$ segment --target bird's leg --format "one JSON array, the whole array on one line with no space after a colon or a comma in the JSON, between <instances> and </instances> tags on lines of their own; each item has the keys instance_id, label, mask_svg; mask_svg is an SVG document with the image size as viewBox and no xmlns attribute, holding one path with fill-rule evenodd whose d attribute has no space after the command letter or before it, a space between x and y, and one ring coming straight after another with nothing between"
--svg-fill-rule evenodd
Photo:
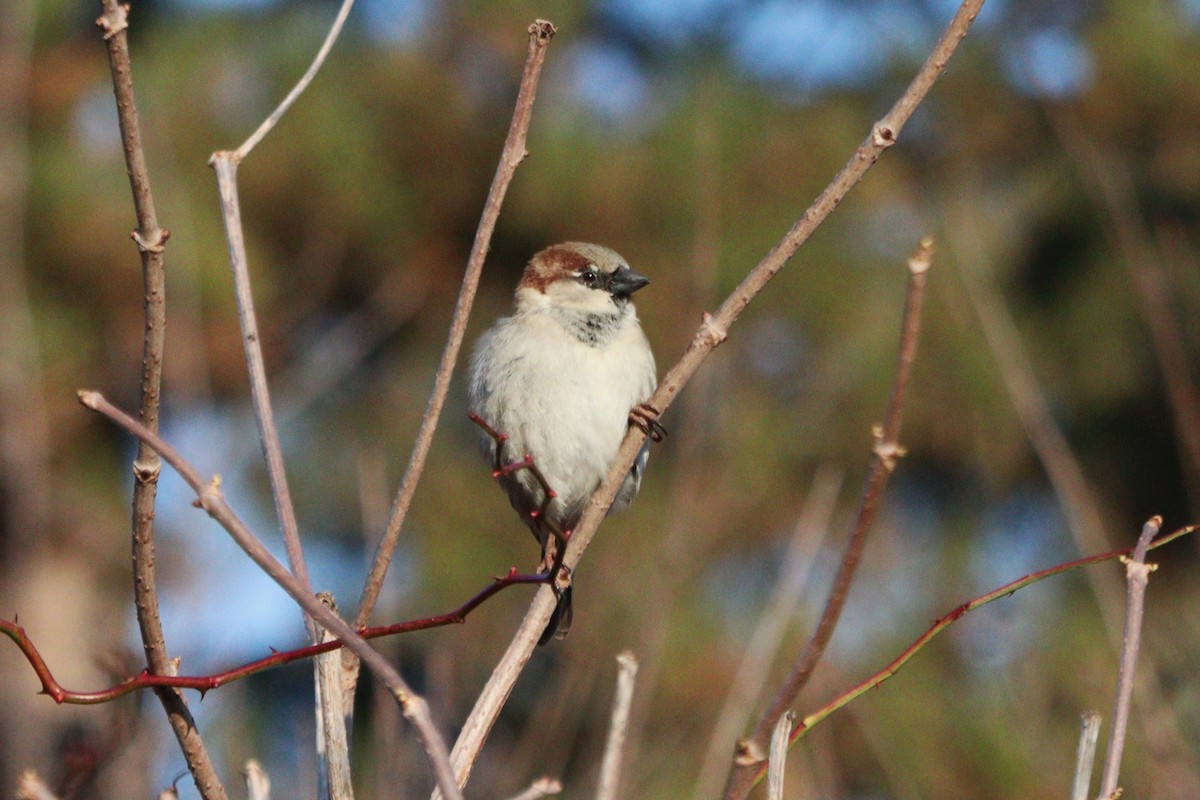
<instances>
[{"instance_id":1,"label":"bird's leg","mask_svg":"<svg viewBox=\"0 0 1200 800\"><path fill-rule=\"evenodd\" d=\"M542 563L539 568L556 591L560 591L557 585L558 574L565 569L569 576L570 569L563 566L563 560L571 532L562 528L547 513L550 505L557 496L545 476L537 466L533 456L527 453L521 460L504 463L503 451L509 435L498 432L477 414L468 412L469 419L487 433L496 443L492 477L497 478L527 469L535 478L543 492L543 499L538 509L530 512L530 517L546 531Z\"/></svg>"},{"instance_id":2,"label":"bird's leg","mask_svg":"<svg viewBox=\"0 0 1200 800\"><path fill-rule=\"evenodd\" d=\"M659 420L660 412L648 403L641 403L629 411L629 424L636 427L646 434L655 442L661 442L669 433Z\"/></svg>"},{"instance_id":3,"label":"bird's leg","mask_svg":"<svg viewBox=\"0 0 1200 800\"><path fill-rule=\"evenodd\" d=\"M503 458L502 458L504 447L509 437L507 434L500 433L493 428L484 420L478 415L473 412L468 412L468 418L488 434L492 438L495 443L493 462L494 477L498 477L503 465Z\"/></svg>"}]
</instances>

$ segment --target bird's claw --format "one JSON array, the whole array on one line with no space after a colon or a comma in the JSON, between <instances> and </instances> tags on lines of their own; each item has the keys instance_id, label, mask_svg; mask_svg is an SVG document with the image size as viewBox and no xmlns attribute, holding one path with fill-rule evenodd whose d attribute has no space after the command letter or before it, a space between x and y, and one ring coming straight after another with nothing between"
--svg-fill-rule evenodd
<instances>
[{"instance_id":1,"label":"bird's claw","mask_svg":"<svg viewBox=\"0 0 1200 800\"><path fill-rule=\"evenodd\" d=\"M629 423L643 432L654 442L662 442L669 433L659 420L660 412L648 403L640 403L629 412Z\"/></svg>"}]
</instances>

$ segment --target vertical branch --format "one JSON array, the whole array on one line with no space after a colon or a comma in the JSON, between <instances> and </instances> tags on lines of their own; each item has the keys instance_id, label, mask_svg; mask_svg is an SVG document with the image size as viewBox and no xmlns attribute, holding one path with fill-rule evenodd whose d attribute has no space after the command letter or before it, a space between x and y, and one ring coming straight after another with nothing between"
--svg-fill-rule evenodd
<instances>
[{"instance_id":1,"label":"vertical branch","mask_svg":"<svg viewBox=\"0 0 1200 800\"><path fill-rule=\"evenodd\" d=\"M253 410L259 431L273 497L291 570L308 590L312 592L303 553L298 526L287 480L278 433L271 402L253 300L237 187L237 167L272 129L311 83L334 45L355 0L343 0L332 26L308 69L279 105L236 151L217 151L209 160L216 174L232 269L239 322L249 377ZM317 635L311 619L305 619L311 636Z\"/></svg>"},{"instance_id":2,"label":"vertical branch","mask_svg":"<svg viewBox=\"0 0 1200 800\"><path fill-rule=\"evenodd\" d=\"M722 757L751 718L809 575L815 565L815 557L828 533L838 494L844 480L840 470L824 465L816 472L780 568L778 580L745 647L712 731L692 797L697 800L714 796L720 791L722 777L728 770Z\"/></svg>"},{"instance_id":3,"label":"vertical branch","mask_svg":"<svg viewBox=\"0 0 1200 800\"><path fill-rule=\"evenodd\" d=\"M449 388L452 374L465 334L467 322L491 239L505 195L519 165L527 155L526 138L540 74L548 45L556 30L554 24L539 19L529 26L528 49L513 116L497 169L486 200L450 325L449 335L438 366L433 389L417 433L409 463L402 478L385 531L377 548L362 594L356 618L357 625L362 626L368 622L380 592L406 516L423 469Z\"/></svg>"},{"instance_id":4,"label":"vertical branch","mask_svg":"<svg viewBox=\"0 0 1200 800\"><path fill-rule=\"evenodd\" d=\"M664 413L714 349L727 339L728 330L746 307L828 217L877 160L895 142L904 126L945 68L982 7L984 0L964 0L933 50L905 92L884 117L877 121L844 167L779 241L758 263L713 314L704 314L688 348L659 384L648 402ZM555 605L554 590L543 586L537 593L519 629L476 702L452 750L452 760L460 782L465 784L470 768L531 652ZM646 438L638 429L630 429L599 488L595 491L574 531L563 563L570 571L575 569L590 543Z\"/></svg>"},{"instance_id":5,"label":"vertical branch","mask_svg":"<svg viewBox=\"0 0 1200 800\"><path fill-rule=\"evenodd\" d=\"M294 509L286 476L281 447L272 409L261 344L253 301L236 178L238 165L236 153L220 150L212 155L210 163L216 173L234 283L239 322L248 370L253 408L259 431L273 497L284 540L290 568L303 585L311 591Z\"/></svg>"},{"instance_id":6,"label":"vertical branch","mask_svg":"<svg viewBox=\"0 0 1200 800\"><path fill-rule=\"evenodd\" d=\"M775 725L770 742L768 776L767 800L783 800L784 780L789 736L794 713L790 711L781 716Z\"/></svg>"},{"instance_id":7,"label":"vertical branch","mask_svg":"<svg viewBox=\"0 0 1200 800\"><path fill-rule=\"evenodd\" d=\"M926 237L908 262L909 281L895 376L884 423L876 432L873 458L850 539L824 608L810 639L794 665L791 673L777 693L769 709L760 720L751 737L738 743L735 767L726 790L726 797L742 797L748 789L776 723L787 711L806 684L828 645L845 604L887 484L899 458L905 453L898 441L909 379L918 344L925 287L932 256L933 241Z\"/></svg>"},{"instance_id":8,"label":"vertical branch","mask_svg":"<svg viewBox=\"0 0 1200 800\"><path fill-rule=\"evenodd\" d=\"M1134 680L1135 666L1139 648L1144 608L1144 598L1150 574L1158 565L1145 563L1147 548L1161 527L1162 517L1155 516L1145 523L1131 557L1121 557L1126 568L1127 590L1126 620L1112 724L1106 755L1099 797L1104 800L1113 796L1117 789L1120 765L1127 730Z\"/></svg>"},{"instance_id":9,"label":"vertical branch","mask_svg":"<svg viewBox=\"0 0 1200 800\"><path fill-rule=\"evenodd\" d=\"M353 800L348 733L344 711L344 688L342 682L342 653L338 650L316 656L315 662L316 726L318 769L318 800ZM333 611L337 611L336 603L332 595L323 591L317 598ZM327 631L320 631L320 642L332 641L335 637Z\"/></svg>"},{"instance_id":10,"label":"vertical branch","mask_svg":"<svg viewBox=\"0 0 1200 800\"><path fill-rule=\"evenodd\" d=\"M1072 800L1087 800L1091 777L1093 769L1100 724L1100 717L1095 711L1089 711L1082 714L1080 735L1077 753L1076 770L1073 783Z\"/></svg>"},{"instance_id":11,"label":"vertical branch","mask_svg":"<svg viewBox=\"0 0 1200 800\"><path fill-rule=\"evenodd\" d=\"M151 433L158 430L165 329L165 296L164 245L170 233L158 223L143 147L133 86L127 35L129 7L114 0L101 0L103 11L96 24L104 31L117 106L121 136L138 226L132 235L141 255L144 282L145 314L139 419ZM133 467L135 479L132 516L135 607L148 666L153 673L170 674L171 666L159 616L154 553L154 518L157 484L162 462L153 448L140 440ZM180 691L160 688L157 692L199 790L205 800L224 800L226 795Z\"/></svg>"},{"instance_id":12,"label":"vertical branch","mask_svg":"<svg viewBox=\"0 0 1200 800\"><path fill-rule=\"evenodd\" d=\"M635 681L638 669L638 663L632 652L624 651L617 655L618 673L609 732L600 773L599 785L596 800L615 800L620 782L622 759Z\"/></svg>"}]
</instances>

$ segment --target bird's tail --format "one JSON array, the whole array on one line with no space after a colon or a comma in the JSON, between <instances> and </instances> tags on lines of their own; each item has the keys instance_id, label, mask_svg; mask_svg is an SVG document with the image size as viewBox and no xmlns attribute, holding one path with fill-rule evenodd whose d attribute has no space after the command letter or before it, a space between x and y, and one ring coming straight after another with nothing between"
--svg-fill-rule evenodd
<instances>
[{"instance_id":1,"label":"bird's tail","mask_svg":"<svg viewBox=\"0 0 1200 800\"><path fill-rule=\"evenodd\" d=\"M557 604L538 642L538 646L543 646L553 639L560 639L565 638L571 627L573 619L572 594L572 587L568 585L559 595Z\"/></svg>"}]
</instances>

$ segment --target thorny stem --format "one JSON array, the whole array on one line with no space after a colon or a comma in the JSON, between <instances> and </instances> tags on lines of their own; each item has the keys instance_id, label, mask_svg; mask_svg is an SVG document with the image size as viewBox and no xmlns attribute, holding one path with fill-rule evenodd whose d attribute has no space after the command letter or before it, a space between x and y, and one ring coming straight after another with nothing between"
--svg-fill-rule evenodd
<instances>
[{"instance_id":1,"label":"thorny stem","mask_svg":"<svg viewBox=\"0 0 1200 800\"><path fill-rule=\"evenodd\" d=\"M1073 570L1117 559L1123 559L1136 552L1136 547L1084 557L1029 574L964 603L940 618L895 659L876 674L846 691L828 704L804 717L789 735L789 744L793 744L802 737L814 726L855 699L880 685L895 674L935 637L967 614L1041 580ZM1200 525L1188 525L1146 544L1145 549L1150 550L1159 548L1200 529ZM761 764L754 776L754 783L760 781L767 771Z\"/></svg>"},{"instance_id":2,"label":"thorny stem","mask_svg":"<svg viewBox=\"0 0 1200 800\"><path fill-rule=\"evenodd\" d=\"M715 348L727 339L728 330L744 309L842 201L888 147L895 143L902 129L941 73L982 7L984 0L965 0L907 90L887 114L875 124L845 166L777 244L773 247L713 314L705 314L687 349L659 384L647 403L665 413L675 398ZM538 591L519 630L477 700L452 750L452 759L460 781L464 784L489 732L552 613L556 602L552 590ZM593 495L572 535L572 544L563 560L566 567L573 570L587 549L646 438L643 430L629 430L603 482Z\"/></svg>"},{"instance_id":3,"label":"thorny stem","mask_svg":"<svg viewBox=\"0 0 1200 800\"><path fill-rule=\"evenodd\" d=\"M95 21L104 32L116 101L120 131L138 226L132 236L140 251L144 283L144 332L139 417L147 430L158 431L165 332L165 293L164 246L170 233L158 223L143 146L131 72L131 62L127 37L129 6L119 4L117 0L102 0L103 14ZM158 675L170 674L172 669L159 615L154 552L154 521L157 484L162 465L158 454L144 442L139 443L133 466L135 480L132 507L132 544L136 614L149 670ZM162 689L157 692L199 791L206 800L224 800L226 794L182 695L176 690Z\"/></svg>"},{"instance_id":4,"label":"thorny stem","mask_svg":"<svg viewBox=\"0 0 1200 800\"><path fill-rule=\"evenodd\" d=\"M529 28L528 50L512 119L497 169L486 200L450 325L448 338L439 363L432 392L418 430L409 462L401 481L386 528L379 544L361 596L356 623L363 626L369 619L379 595L405 519L423 469L449 388L451 378L465 334L467 322L491 239L505 195L519 165L527 155L526 140L539 78L548 45L557 29L550 21L536 20Z\"/></svg>"},{"instance_id":5,"label":"thorny stem","mask_svg":"<svg viewBox=\"0 0 1200 800\"><path fill-rule=\"evenodd\" d=\"M202 696L209 691L268 669L342 649L346 644L340 639L284 651L272 651L271 655L219 673L202 676L156 675L147 670L108 689L89 692L74 691L64 688L55 678L26 631L15 621L0 620L0 631L14 642L26 657L42 685L42 692L60 704L90 705L106 703L138 690L165 687L197 690ZM358 635L367 640L464 623L469 614L492 597L510 586L544 584L551 578L544 574L521 574L514 567L504 576L498 577L458 607L443 614L379 626L357 629Z\"/></svg>"},{"instance_id":6,"label":"thorny stem","mask_svg":"<svg viewBox=\"0 0 1200 800\"><path fill-rule=\"evenodd\" d=\"M1144 608L1144 598L1150 574L1158 565L1145 563L1146 552L1162 526L1162 518L1156 515L1146 522L1130 557L1121 557L1126 568L1127 588L1126 615L1123 643L1112 723L1099 795L1101 799L1111 797L1117 789L1121 761L1127 729L1134 682L1134 672L1139 648Z\"/></svg>"},{"instance_id":7,"label":"thorny stem","mask_svg":"<svg viewBox=\"0 0 1200 800\"><path fill-rule=\"evenodd\" d=\"M101 413L120 428L155 449L198 495L195 504L206 512L228 532L238 546L314 620L344 642L346 647L362 660L389 690L404 716L414 727L439 789L449 798L459 800L462 796L454 780L445 745L431 718L427 702L412 690L388 660L365 641L351 626L308 591L292 573L272 555L227 503L220 490L219 477L205 482L197 470L160 436L112 405L99 392L83 390L78 393L80 401L85 407Z\"/></svg>"},{"instance_id":8,"label":"thorny stem","mask_svg":"<svg viewBox=\"0 0 1200 800\"><path fill-rule=\"evenodd\" d=\"M895 377L884 425L877 431L873 457L851 536L822 613L806 646L795 663L791 673L777 693L768 711L763 715L749 740L738 743L737 768L747 770L761 759L777 720L790 708L809 679L831 638L844 606L887 484L899 457L903 455L898 439L909 379L918 344L925 285L932 255L932 239L925 238L909 261L910 276Z\"/></svg>"}]
</instances>

